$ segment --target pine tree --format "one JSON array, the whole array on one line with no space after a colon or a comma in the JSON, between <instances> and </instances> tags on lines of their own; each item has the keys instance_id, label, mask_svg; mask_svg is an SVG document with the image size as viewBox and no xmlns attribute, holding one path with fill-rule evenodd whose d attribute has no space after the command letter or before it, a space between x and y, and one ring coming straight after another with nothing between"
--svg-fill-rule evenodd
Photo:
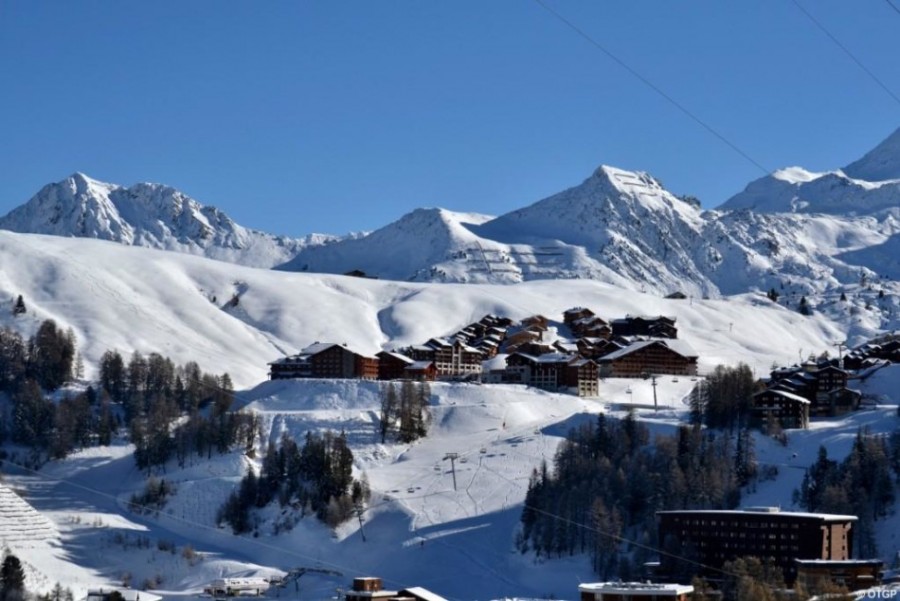
<instances>
[{"instance_id":1,"label":"pine tree","mask_svg":"<svg viewBox=\"0 0 900 601\"><path fill-rule=\"evenodd\" d=\"M398 406L397 389L392 381L383 385L381 391L381 407L379 423L379 431L382 443L385 443L387 435L392 429L397 416Z\"/></svg>"},{"instance_id":2,"label":"pine tree","mask_svg":"<svg viewBox=\"0 0 900 601\"><path fill-rule=\"evenodd\" d=\"M27 310L25 305L24 300L22 295L18 295L13 308L13 315L20 315L26 313Z\"/></svg>"},{"instance_id":3,"label":"pine tree","mask_svg":"<svg viewBox=\"0 0 900 601\"><path fill-rule=\"evenodd\" d=\"M24 570L20 560L14 554L7 554L4 559L0 571L0 601L23 601L26 595Z\"/></svg>"}]
</instances>

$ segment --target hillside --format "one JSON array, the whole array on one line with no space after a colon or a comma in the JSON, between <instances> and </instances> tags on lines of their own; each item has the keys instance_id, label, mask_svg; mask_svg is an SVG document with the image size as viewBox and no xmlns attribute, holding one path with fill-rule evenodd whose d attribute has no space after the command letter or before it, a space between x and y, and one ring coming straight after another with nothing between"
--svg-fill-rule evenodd
<instances>
[{"instance_id":1,"label":"hillside","mask_svg":"<svg viewBox=\"0 0 900 601\"><path fill-rule=\"evenodd\" d=\"M206 372L229 372L238 387L249 387L266 378L268 362L318 341L344 342L359 352L373 354L382 349L423 342L432 336L449 334L490 312L517 319L537 313L560 319L562 311L574 305L590 306L609 318L629 314L664 314L676 316L681 336L699 351L703 367L741 359L764 370L773 362L794 361L798 351L817 352L846 337L848 324L820 315L805 317L754 294L719 300L677 301L585 280L528 282L511 286L413 283L393 282L343 276L291 273L242 267L198 257L91 240L0 232L0 298L11 299L0 306L0 323L11 325L29 337L42 319L53 318L63 328L72 327L90 378L101 355L107 350L159 352L180 363L195 359ZM29 312L17 318L12 315L12 299L22 294ZM853 332L859 336L878 332L882 323L873 323ZM763 340L786 340L780 344L765 344Z\"/></svg>"},{"instance_id":2,"label":"hillside","mask_svg":"<svg viewBox=\"0 0 900 601\"><path fill-rule=\"evenodd\" d=\"M383 575L392 586L423 585L457 600L518 596L574 598L575 583L592 577L585 557L547 561L514 552L514 538L529 473L543 459L550 459L567 428L602 411L614 416L624 415L623 403L638 405L638 416L656 432L671 432L684 417L684 398L694 384L689 378L662 379L657 390L661 411L653 412L651 383L643 380L606 380L597 398L583 399L515 386L435 383L432 392L430 437L412 445L378 444L374 435L379 405L378 383L349 381L266 382L266 362L318 340L344 342L364 354L449 333L489 312L518 319L539 312L555 320L571 305L590 306L606 317L659 313L676 316L680 336L700 353L702 371L720 363L748 362L758 373L834 347L835 342L880 331L879 320L858 321L826 310L807 317L752 293L724 299L671 300L588 280L536 281L511 285L414 283L248 268L192 256L92 240L0 232L0 298L24 297L28 312L15 318L5 302L1 321L30 336L39 321L48 317L73 330L91 377L104 350L159 352L180 363L195 359L205 371L232 373L241 406L260 415L262 436L252 454L237 451L205 461L195 458L181 469L172 463L157 474L176 484L176 492L162 514L129 513L124 503L144 486L146 475L137 470L125 439L109 447L91 447L35 472L15 472L7 478L59 531L58 553L37 554L32 562L48 588L55 576L77 587L96 573L96 580L116 584L126 572L137 586L145 581L173 596L199 591L206 582L223 575L273 575L301 566L340 570L344 579L309 573L298 583L303 594L327 597L359 572ZM286 432L300 440L308 430L344 429L354 452L356 474L368 476L374 495L362 526L348 521L334 533L309 518L284 528L295 519L274 505L260 513L259 534L237 537L215 526L215 512L248 468L257 469L266 442ZM808 432L790 433L787 449L759 438L761 461L802 465L823 442L839 457L860 425L881 433L895 427L897 378L884 371L865 383L885 406L840 420L820 421ZM776 484L766 484L750 501L786 505L799 470L783 469ZM457 491L444 456L455 451L467 460L456 463ZM889 537L880 542L886 554L893 544Z\"/></svg>"}]
</instances>

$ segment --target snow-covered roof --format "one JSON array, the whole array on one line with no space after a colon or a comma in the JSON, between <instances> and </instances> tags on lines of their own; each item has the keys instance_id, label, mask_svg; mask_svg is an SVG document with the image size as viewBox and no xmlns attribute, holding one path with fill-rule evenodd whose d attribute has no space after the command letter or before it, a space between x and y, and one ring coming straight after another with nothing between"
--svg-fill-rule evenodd
<instances>
[{"instance_id":1,"label":"snow-covered roof","mask_svg":"<svg viewBox=\"0 0 900 601\"><path fill-rule=\"evenodd\" d=\"M753 395L754 397L770 392L774 394L790 400L804 404L810 404L809 400L796 394L782 390L778 390L773 388L774 389L768 389L757 393Z\"/></svg>"},{"instance_id":2,"label":"snow-covered roof","mask_svg":"<svg viewBox=\"0 0 900 601\"><path fill-rule=\"evenodd\" d=\"M857 559L835 560L813 559L805 559L795 558L794 562L801 565L822 566L860 565L881 565L884 563L882 559Z\"/></svg>"},{"instance_id":3,"label":"snow-covered roof","mask_svg":"<svg viewBox=\"0 0 900 601\"><path fill-rule=\"evenodd\" d=\"M433 365L433 361L415 361L408 365L405 369L412 370L425 370L429 368L429 367Z\"/></svg>"},{"instance_id":4,"label":"snow-covered roof","mask_svg":"<svg viewBox=\"0 0 900 601\"><path fill-rule=\"evenodd\" d=\"M302 349L300 355L314 355L322 352L330 348L336 346L340 346L336 343L328 343L316 342Z\"/></svg>"},{"instance_id":5,"label":"snow-covered roof","mask_svg":"<svg viewBox=\"0 0 900 601\"><path fill-rule=\"evenodd\" d=\"M401 353L392 351L383 351L378 355L386 355L405 363L410 364L414 363L413 359Z\"/></svg>"},{"instance_id":6,"label":"snow-covered roof","mask_svg":"<svg viewBox=\"0 0 900 601\"><path fill-rule=\"evenodd\" d=\"M541 355L536 358L536 362L541 363L568 363L572 359L571 355L564 354L564 353L555 352L553 353L546 353Z\"/></svg>"},{"instance_id":7,"label":"snow-covered roof","mask_svg":"<svg viewBox=\"0 0 900 601\"><path fill-rule=\"evenodd\" d=\"M408 594L424 601L447 601L447 599L441 596L421 587L410 587L402 590L399 594Z\"/></svg>"},{"instance_id":8,"label":"snow-covered roof","mask_svg":"<svg viewBox=\"0 0 900 601\"><path fill-rule=\"evenodd\" d=\"M635 342L626 347L613 352L599 359L604 362L615 360L655 344L660 344L665 346L674 352L686 358L697 358L698 354L692 347L683 341L670 339L652 339Z\"/></svg>"},{"instance_id":9,"label":"snow-covered roof","mask_svg":"<svg viewBox=\"0 0 900 601\"><path fill-rule=\"evenodd\" d=\"M670 510L658 511L657 514L685 514L708 515L714 514L719 515L762 515L773 518L801 518L820 519L826 521L856 521L858 516L848 515L805 512L801 512L781 511L777 508L751 508L753 507L730 510Z\"/></svg>"},{"instance_id":10,"label":"snow-covered roof","mask_svg":"<svg viewBox=\"0 0 900 601\"><path fill-rule=\"evenodd\" d=\"M689 585L685 585L670 583L661 583L619 582L605 582L601 583L587 583L579 585L579 592L595 592L618 595L634 595L638 597L654 595L655 596L670 596L674 597L679 595L692 593L694 589Z\"/></svg>"}]
</instances>

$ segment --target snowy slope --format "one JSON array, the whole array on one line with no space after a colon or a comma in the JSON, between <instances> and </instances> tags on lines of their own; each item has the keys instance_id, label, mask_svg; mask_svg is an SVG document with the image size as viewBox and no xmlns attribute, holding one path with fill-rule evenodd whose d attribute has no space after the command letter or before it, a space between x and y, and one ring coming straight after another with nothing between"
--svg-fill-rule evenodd
<instances>
[{"instance_id":1,"label":"snowy slope","mask_svg":"<svg viewBox=\"0 0 900 601\"><path fill-rule=\"evenodd\" d=\"M127 188L94 180L81 173L77 173L62 181L45 186L30 200L0 219L0 228L18 232L94 238L116 241L124 244L179 251L248 265L268 267L285 261L306 246L327 243L332 237L313 234L299 240L275 236L241 227L215 207L204 206L175 189L163 185L142 183Z\"/></svg>"},{"instance_id":2,"label":"snowy slope","mask_svg":"<svg viewBox=\"0 0 900 601\"><path fill-rule=\"evenodd\" d=\"M513 543L530 470L552 455L566 429L601 411L623 416L622 403L652 404L650 381L606 380L597 399L582 399L515 386L459 384L434 384L431 436L413 445L378 444L374 435L379 404L377 383L349 381L266 382L266 362L318 340L344 342L365 354L449 333L489 312L518 319L538 312L559 320L564 309L583 304L610 318L630 313L675 315L681 337L700 353L702 371L720 363L748 362L758 374L830 348L853 332L875 334L877 322L860 324L819 311L810 318L753 294L718 300L670 300L593 281L533 281L513 285L404 283L332 275L282 272L231 265L203 258L92 240L0 232L0 321L30 335L46 316L73 330L91 376L104 349L159 351L180 363L196 359L205 371L230 372L239 388L239 403L260 415L263 435L253 456L238 452L160 471L178 490L162 514L136 515L124 508L129 496L143 487L146 475L136 470L127 443L86 449L35 474L22 472L8 478L61 534L53 553L35 552L27 557L37 573L53 574L41 586L51 587L55 578L84 590L86 579L117 584L127 572L135 585L162 577L156 586L174 595L194 591L218 576L271 575L301 566L335 569L345 574L340 578L308 573L299 583L302 598L328 599L355 574L378 574L392 587L422 585L457 601L508 596L576 598L577 582L592 579L586 557L539 563L514 551ZM215 525L215 511L247 468L257 468L266 441L287 431L296 438L323 428L346 430L354 450L357 475L367 474L375 494L364 520L365 543L357 522L348 522L333 533L314 520L303 520L276 536L273 524L290 519L275 505L262 512L259 536L236 537ZM896 407L887 407L793 434L790 448L766 450L768 461L785 461L781 453L804 452L824 442L834 446L836 458L847 446L843 442L859 425L892 428ZM639 408L638 415L655 431L672 432L685 411L684 399L693 384L688 377L660 381L657 390L662 411ZM754 503L785 502L795 470L784 469L780 485L751 499ZM896 381L879 372L867 382L871 392L888 394L883 402L896 403ZM23 294L29 312L14 319L8 304L16 294ZM457 491L443 456L453 450L467 460L456 463ZM225 307L233 294L239 295L237 307ZM193 560L183 551L188 544L197 552Z\"/></svg>"},{"instance_id":3,"label":"snowy slope","mask_svg":"<svg viewBox=\"0 0 900 601\"><path fill-rule=\"evenodd\" d=\"M592 281L534 281L511 286L408 283L319 274L303 274L242 267L197 257L92 240L0 232L0 300L0 323L11 324L28 337L41 319L54 318L62 328L72 327L90 375L105 350L159 352L180 363L195 359L205 371L229 372L238 386L251 386L266 377L268 362L318 341L344 342L359 352L371 354L381 349L423 342L432 336L449 334L491 312L518 319L537 313L559 318L563 310L575 305L590 306L609 318L639 313L676 315L681 335L700 352L703 362L733 361L738 357L766 368L773 361L794 360L798 345L808 350L827 348L835 340L846 338L845 325L821 315L805 317L752 294L728 300L669 300ZM12 300L21 293L29 310L24 316L12 316ZM788 348L767 346L761 340L776 339L791 331L791 343ZM236 307L229 306L233 295L239 299ZM759 338L763 330L772 336Z\"/></svg>"},{"instance_id":4,"label":"snowy slope","mask_svg":"<svg viewBox=\"0 0 900 601\"><path fill-rule=\"evenodd\" d=\"M721 205L720 210L750 209L757 212L776 213L825 213L839 215L869 215L887 212L896 215L900 202L900 179L870 181L852 178L840 171L812 173L797 166L781 170L750 183L744 190Z\"/></svg>"},{"instance_id":5,"label":"snowy slope","mask_svg":"<svg viewBox=\"0 0 900 601\"><path fill-rule=\"evenodd\" d=\"M900 127L895 132L863 157L847 166L842 170L850 177L869 181L900 180Z\"/></svg>"},{"instance_id":6,"label":"snowy slope","mask_svg":"<svg viewBox=\"0 0 900 601\"><path fill-rule=\"evenodd\" d=\"M654 395L648 380L607 380L596 399L583 399L516 386L435 383L432 389L430 436L412 445L378 444L375 425L379 404L377 383L352 381L269 381L239 395L244 407L260 415L262 436L254 457L238 452L188 464L183 470L171 464L163 474L178 490L160 515L138 515L127 512L122 503L145 481L122 446L90 449L44 469L44 476L19 476L15 482L33 494L35 506L59 521L76 513L102 526L64 525L78 562L112 579L127 570L137 583L164 573L163 589L183 594L198 591L206 583L221 576L264 576L302 567L337 570L342 577L308 573L292 593L306 599L326 599L357 575L381 575L388 587L425 586L454 601L508 597L576 599L578 582L593 580L587 556L542 561L515 551L514 540L529 476L542 460L551 460L557 445L568 429L603 412L622 418L625 403L643 404L636 414L655 433L672 433L685 414L684 400L694 383L683 377L677 381L660 380L657 390L661 411L646 408ZM332 532L312 518L301 520L274 504L256 514L259 520L255 535L237 536L215 526L215 510L247 469L259 469L260 452L269 441L287 433L299 440L308 431L344 429L354 452L356 476L366 475L374 492L361 525L353 519ZM791 494L822 443L837 460L847 454L859 427L877 434L895 428L897 374L884 371L866 383L865 391L888 390L887 405L838 420L816 420L809 431L789 431L787 448L761 436L756 439L759 462L779 469L778 479L761 483L745 504L791 506ZM879 545L885 557L898 550L896 519L891 517L880 531ZM154 551L160 540L176 545L176 553ZM446 452L460 453L455 465L456 489ZM200 555L192 564L182 556L187 544Z\"/></svg>"}]
</instances>

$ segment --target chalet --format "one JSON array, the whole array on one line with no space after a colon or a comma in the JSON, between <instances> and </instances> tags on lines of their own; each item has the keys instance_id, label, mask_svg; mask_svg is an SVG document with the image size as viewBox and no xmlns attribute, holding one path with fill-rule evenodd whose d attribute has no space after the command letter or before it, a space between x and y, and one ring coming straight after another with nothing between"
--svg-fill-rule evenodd
<instances>
[{"instance_id":1,"label":"chalet","mask_svg":"<svg viewBox=\"0 0 900 601\"><path fill-rule=\"evenodd\" d=\"M541 333L528 330L520 330L507 336L504 347L508 352L512 352L518 349L523 343L537 341L542 339Z\"/></svg>"},{"instance_id":2,"label":"chalet","mask_svg":"<svg viewBox=\"0 0 900 601\"><path fill-rule=\"evenodd\" d=\"M627 345L614 341L601 338L584 337L577 340L576 343L578 350L578 354L596 361L600 358L622 349L626 347Z\"/></svg>"},{"instance_id":3,"label":"chalet","mask_svg":"<svg viewBox=\"0 0 900 601\"><path fill-rule=\"evenodd\" d=\"M858 409L861 397L859 392L847 388L849 376L848 371L830 365L814 372L815 378L814 392L811 399L810 414L816 416L824 415L833 417Z\"/></svg>"},{"instance_id":4,"label":"chalet","mask_svg":"<svg viewBox=\"0 0 900 601\"><path fill-rule=\"evenodd\" d=\"M578 396L584 397L597 396L599 393L599 370L597 364L590 359L579 357L575 357L570 360L565 369L564 378L564 383L566 387L575 391Z\"/></svg>"},{"instance_id":5,"label":"chalet","mask_svg":"<svg viewBox=\"0 0 900 601\"><path fill-rule=\"evenodd\" d=\"M848 388L849 373L827 361L818 363L809 361L802 365L773 370L768 385L769 389L793 394L809 401L809 416L837 416L858 409L861 397L860 393Z\"/></svg>"},{"instance_id":6,"label":"chalet","mask_svg":"<svg viewBox=\"0 0 900 601\"><path fill-rule=\"evenodd\" d=\"M836 560L810 559L794 559L797 582L801 582L809 589L819 581L827 580L839 586L845 587L850 591L855 591L872 588L881 584L882 576L883 561L879 559L858 559Z\"/></svg>"},{"instance_id":7,"label":"chalet","mask_svg":"<svg viewBox=\"0 0 900 601\"><path fill-rule=\"evenodd\" d=\"M563 319L565 324L571 327L572 324L578 320L594 316L594 312L584 307L574 307L563 311Z\"/></svg>"},{"instance_id":8,"label":"chalet","mask_svg":"<svg viewBox=\"0 0 900 601\"><path fill-rule=\"evenodd\" d=\"M374 600L387 601L447 601L447 599L422 587L411 587L396 591L384 590L381 578L365 577L363 578L354 578L351 590L347 591L344 597L344 601L370 601Z\"/></svg>"},{"instance_id":9,"label":"chalet","mask_svg":"<svg viewBox=\"0 0 900 601\"><path fill-rule=\"evenodd\" d=\"M400 379L406 377L404 372L407 367L415 363L413 359L399 352L387 351L383 351L375 354L379 361L378 366L378 379L383 380L391 380Z\"/></svg>"},{"instance_id":10,"label":"chalet","mask_svg":"<svg viewBox=\"0 0 900 601\"><path fill-rule=\"evenodd\" d=\"M534 326L542 330L546 330L548 328L549 322L548 318L539 314L534 314L536 315L529 316L519 321L518 326L524 329L530 326Z\"/></svg>"},{"instance_id":11,"label":"chalet","mask_svg":"<svg viewBox=\"0 0 900 601\"><path fill-rule=\"evenodd\" d=\"M432 338L423 345L408 347L409 354L415 361L432 361L437 369L437 377L442 378L453 378L481 374L481 363L484 358L482 352L458 340L451 341L443 338Z\"/></svg>"},{"instance_id":12,"label":"chalet","mask_svg":"<svg viewBox=\"0 0 900 601\"><path fill-rule=\"evenodd\" d=\"M415 361L405 367L402 375L406 379L422 381L433 381L437 379L438 371L433 361Z\"/></svg>"},{"instance_id":13,"label":"chalet","mask_svg":"<svg viewBox=\"0 0 900 601\"><path fill-rule=\"evenodd\" d=\"M612 334L612 328L608 322L597 316L591 315L576 320L568 325L575 336L580 337L585 337L610 338Z\"/></svg>"},{"instance_id":14,"label":"chalet","mask_svg":"<svg viewBox=\"0 0 900 601\"><path fill-rule=\"evenodd\" d=\"M376 379L378 375L378 359L374 357L368 357L355 353L344 346L336 343L321 343L317 342L303 349L296 355L284 357L270 363L270 379L305 378L343 378Z\"/></svg>"},{"instance_id":15,"label":"chalet","mask_svg":"<svg viewBox=\"0 0 900 601\"><path fill-rule=\"evenodd\" d=\"M761 427L768 427L777 424L787 428L808 428L809 419L810 401L806 398L787 391L770 388L752 395L752 412L754 421Z\"/></svg>"},{"instance_id":16,"label":"chalet","mask_svg":"<svg viewBox=\"0 0 900 601\"><path fill-rule=\"evenodd\" d=\"M626 347L606 355L598 359L601 377L640 377L651 374L696 375L698 356L690 347L680 341L655 339L635 342Z\"/></svg>"},{"instance_id":17,"label":"chalet","mask_svg":"<svg viewBox=\"0 0 900 601\"><path fill-rule=\"evenodd\" d=\"M675 325L675 318L666 316L631 316L629 315L624 318L616 319L611 322L612 332L612 336L647 336L659 338L677 338L677 329Z\"/></svg>"},{"instance_id":18,"label":"chalet","mask_svg":"<svg viewBox=\"0 0 900 601\"><path fill-rule=\"evenodd\" d=\"M694 590L690 585L656 583L622 582L605 582L579 584L580 601L689 601Z\"/></svg>"},{"instance_id":19,"label":"chalet","mask_svg":"<svg viewBox=\"0 0 900 601\"><path fill-rule=\"evenodd\" d=\"M375 600L388 601L398 595L397 591L384 590L381 578L373 577L358 577L353 580L351 589L345 593L344 601L370 601Z\"/></svg>"}]
</instances>

